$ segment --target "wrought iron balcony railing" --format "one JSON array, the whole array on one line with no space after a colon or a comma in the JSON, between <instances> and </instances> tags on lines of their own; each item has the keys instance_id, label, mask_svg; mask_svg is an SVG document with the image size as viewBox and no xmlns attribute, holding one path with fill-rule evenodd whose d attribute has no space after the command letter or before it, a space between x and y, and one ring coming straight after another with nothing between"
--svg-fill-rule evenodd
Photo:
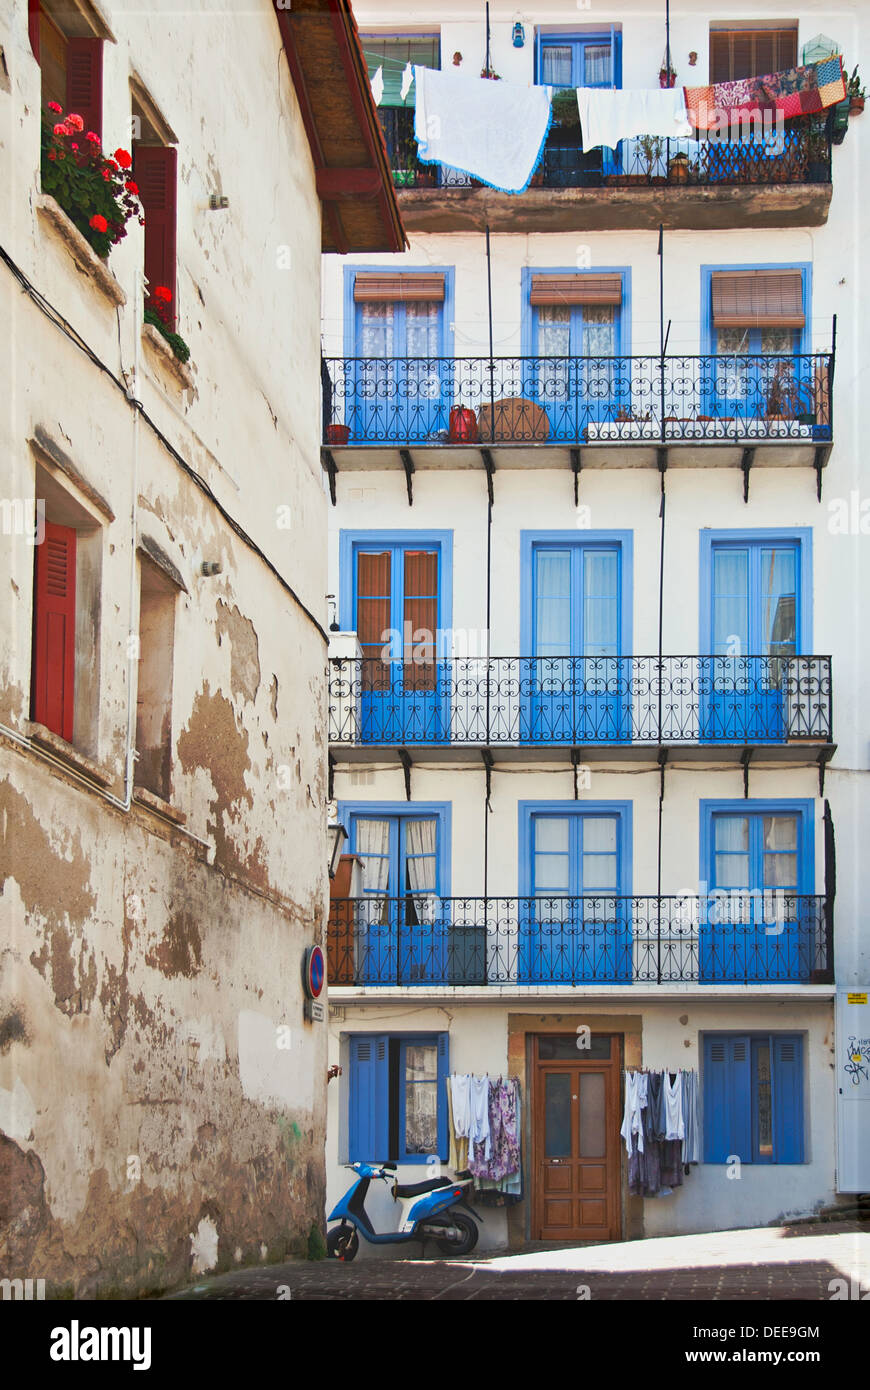
<instances>
[{"instance_id":1,"label":"wrought iron balcony railing","mask_svg":"<svg viewBox=\"0 0 870 1390\"><path fill-rule=\"evenodd\" d=\"M765 354L661 356L397 357L329 358L323 362L324 441L327 445L598 444L687 443L700 444L831 441L833 352L805 354Z\"/></svg>"},{"instance_id":2,"label":"wrought iron balcony railing","mask_svg":"<svg viewBox=\"0 0 870 1390\"><path fill-rule=\"evenodd\" d=\"M749 130L744 139L635 139L622 141L615 153L598 148L584 153L580 147L579 129L552 127L542 158L532 178L532 187L558 188L726 186L829 183L831 179L831 136L802 123L770 134L769 138L755 138ZM418 160L411 112L401 113L404 119L382 113L388 152L395 185L399 188L456 188L481 186L473 177L449 167L423 164Z\"/></svg>"},{"instance_id":3,"label":"wrought iron balcony railing","mask_svg":"<svg viewBox=\"0 0 870 1390\"><path fill-rule=\"evenodd\" d=\"M377 895L332 901L327 936L328 983L331 987L390 985L434 986L557 985L610 984L641 986L665 984L827 983L833 979L833 913L829 899L778 890L685 895L624 897L611 895L511 897L441 897L423 892L398 898Z\"/></svg>"},{"instance_id":4,"label":"wrought iron balcony railing","mask_svg":"<svg viewBox=\"0 0 870 1390\"><path fill-rule=\"evenodd\" d=\"M547 745L551 746L628 745L781 745L793 739L830 743L832 735L831 659L827 656L780 655L774 656L497 657L422 657L417 646L407 661L369 658L331 658L329 678L329 740L338 745Z\"/></svg>"}]
</instances>

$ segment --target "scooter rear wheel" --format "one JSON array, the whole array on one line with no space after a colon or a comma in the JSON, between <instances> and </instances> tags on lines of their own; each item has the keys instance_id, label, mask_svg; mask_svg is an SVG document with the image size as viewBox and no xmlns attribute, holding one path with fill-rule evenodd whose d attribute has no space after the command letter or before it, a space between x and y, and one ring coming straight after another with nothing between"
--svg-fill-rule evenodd
<instances>
[{"instance_id":1,"label":"scooter rear wheel","mask_svg":"<svg viewBox=\"0 0 870 1390\"><path fill-rule=\"evenodd\" d=\"M479 1234L477 1224L470 1216L458 1211L452 1211L449 1218L450 1224L460 1230L462 1234L460 1238L450 1239L436 1239L435 1243L441 1252L448 1255L461 1256L468 1254L474 1249L477 1243Z\"/></svg>"},{"instance_id":2,"label":"scooter rear wheel","mask_svg":"<svg viewBox=\"0 0 870 1390\"><path fill-rule=\"evenodd\" d=\"M326 1242L328 1257L348 1262L352 1261L358 1252L359 1244L359 1237L355 1228L351 1226L340 1226L328 1231Z\"/></svg>"}]
</instances>

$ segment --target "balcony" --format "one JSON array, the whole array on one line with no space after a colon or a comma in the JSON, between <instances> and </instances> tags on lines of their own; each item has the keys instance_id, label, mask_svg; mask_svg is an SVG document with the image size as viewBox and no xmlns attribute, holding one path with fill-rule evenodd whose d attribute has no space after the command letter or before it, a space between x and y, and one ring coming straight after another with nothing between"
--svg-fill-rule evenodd
<instances>
[{"instance_id":1,"label":"balcony","mask_svg":"<svg viewBox=\"0 0 870 1390\"><path fill-rule=\"evenodd\" d=\"M441 897L431 894L333 900L326 933L329 988L389 986L485 988L499 986L534 986L534 992L558 986L609 985L640 989L660 985L821 984L833 981L833 909L826 897L772 890L694 895L636 896Z\"/></svg>"},{"instance_id":2,"label":"balcony","mask_svg":"<svg viewBox=\"0 0 870 1390\"><path fill-rule=\"evenodd\" d=\"M333 754L349 760L365 760L367 751L388 748L413 749L416 762L430 757L479 758L480 750L497 750L502 758L550 760L556 750L582 749L584 758L657 758L661 748L688 759L734 760L757 748L776 760L823 764L831 755L831 662L828 656L678 656L503 658L469 657L403 661L355 657L331 658L329 678L329 739Z\"/></svg>"},{"instance_id":3,"label":"balcony","mask_svg":"<svg viewBox=\"0 0 870 1390\"><path fill-rule=\"evenodd\" d=\"M540 163L526 192L518 196L499 192L452 168L419 163L411 111L391 113L384 130L402 217L409 232L483 231L487 223L492 231L520 232L631 229L698 229L824 225L831 198L831 132L806 121L794 123L768 140L747 132L746 138L729 140L644 138L623 141L615 155L601 149L581 151L579 127L553 125Z\"/></svg>"},{"instance_id":4,"label":"balcony","mask_svg":"<svg viewBox=\"0 0 870 1390\"><path fill-rule=\"evenodd\" d=\"M418 468L527 468L633 466L735 466L743 469L746 493L751 466L804 465L816 468L818 488L833 439L832 395L834 351L776 356L772 354L600 357L329 358L323 362L324 460L334 490L335 472L388 468L405 469L411 497L411 474Z\"/></svg>"}]
</instances>

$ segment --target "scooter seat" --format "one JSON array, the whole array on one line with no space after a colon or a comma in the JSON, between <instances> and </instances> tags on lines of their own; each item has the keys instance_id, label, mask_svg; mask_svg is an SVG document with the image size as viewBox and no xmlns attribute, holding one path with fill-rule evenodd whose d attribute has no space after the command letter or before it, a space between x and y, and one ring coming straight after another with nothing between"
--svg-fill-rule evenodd
<instances>
[{"instance_id":1,"label":"scooter seat","mask_svg":"<svg viewBox=\"0 0 870 1390\"><path fill-rule=\"evenodd\" d=\"M405 1198L417 1196L442 1188L452 1186L451 1180L445 1177L441 1177L420 1182L415 1184L397 1185L395 1189L395 1197L400 1198Z\"/></svg>"}]
</instances>

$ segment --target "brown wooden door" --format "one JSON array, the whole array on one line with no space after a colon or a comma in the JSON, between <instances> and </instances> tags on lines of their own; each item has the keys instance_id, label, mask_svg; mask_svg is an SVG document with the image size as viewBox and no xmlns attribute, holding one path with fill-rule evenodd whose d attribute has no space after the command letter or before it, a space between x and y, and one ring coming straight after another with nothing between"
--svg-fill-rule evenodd
<instances>
[{"instance_id":1,"label":"brown wooden door","mask_svg":"<svg viewBox=\"0 0 870 1390\"><path fill-rule=\"evenodd\" d=\"M533 1112L533 1201L532 1238L546 1240L608 1240L620 1237L619 1069L619 1039L615 1037L592 1037L593 1047L585 1053L578 1051L576 1036L535 1038Z\"/></svg>"}]
</instances>

